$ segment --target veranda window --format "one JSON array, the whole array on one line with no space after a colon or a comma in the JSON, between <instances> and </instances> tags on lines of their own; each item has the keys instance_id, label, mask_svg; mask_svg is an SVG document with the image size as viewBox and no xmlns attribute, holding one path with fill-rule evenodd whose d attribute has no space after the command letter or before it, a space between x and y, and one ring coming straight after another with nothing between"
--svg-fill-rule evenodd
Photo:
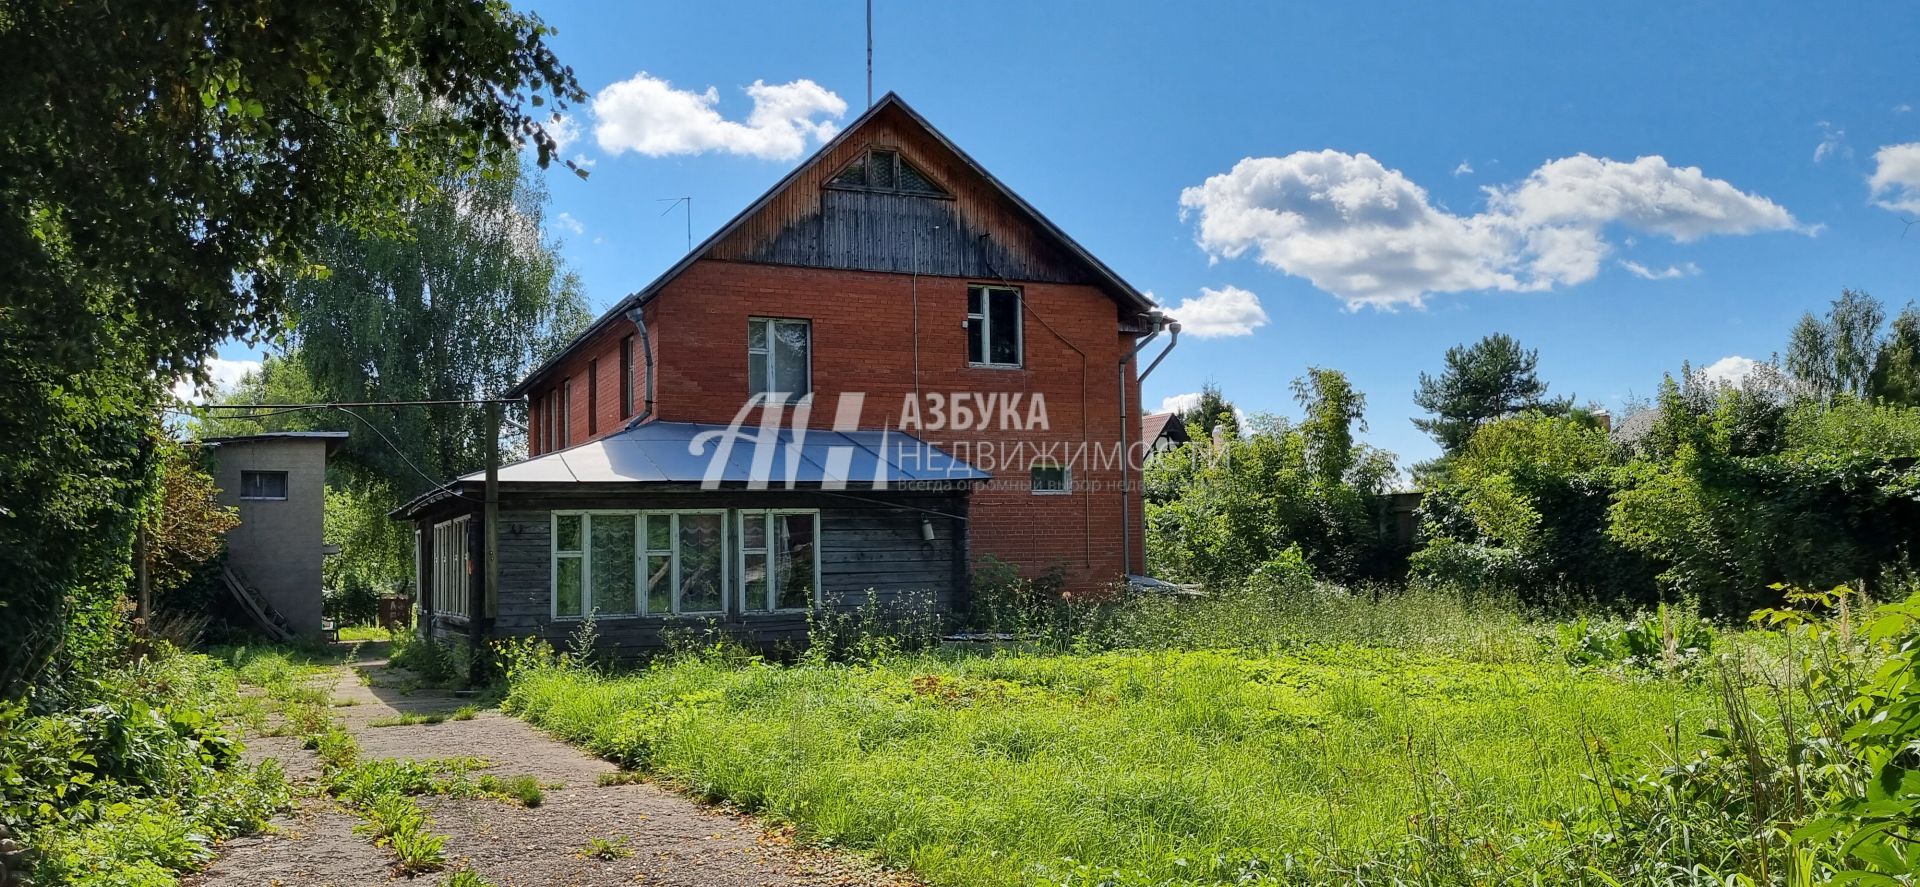
<instances>
[{"instance_id":1,"label":"veranda window","mask_svg":"<svg viewBox=\"0 0 1920 887\"><path fill-rule=\"evenodd\" d=\"M555 512L552 518L553 617L580 618L590 614L605 616L689 614L717 614L724 611L724 591L727 582L725 510L644 512L618 511Z\"/></svg>"},{"instance_id":2,"label":"veranda window","mask_svg":"<svg viewBox=\"0 0 1920 887\"><path fill-rule=\"evenodd\" d=\"M807 609L817 604L819 598L820 568L818 553L818 511L743 511L739 512L740 567L739 605L742 612Z\"/></svg>"},{"instance_id":3,"label":"veranda window","mask_svg":"<svg viewBox=\"0 0 1920 887\"><path fill-rule=\"evenodd\" d=\"M432 576L433 610L438 613L467 616L470 590L468 579L468 518L464 516L434 525L432 550L433 570Z\"/></svg>"}]
</instances>

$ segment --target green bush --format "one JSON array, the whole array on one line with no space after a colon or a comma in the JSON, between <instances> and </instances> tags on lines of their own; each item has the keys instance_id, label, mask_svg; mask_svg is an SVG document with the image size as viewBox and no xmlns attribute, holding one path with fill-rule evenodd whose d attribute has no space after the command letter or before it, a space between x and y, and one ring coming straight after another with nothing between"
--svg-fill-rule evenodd
<instances>
[{"instance_id":1,"label":"green bush","mask_svg":"<svg viewBox=\"0 0 1920 887\"><path fill-rule=\"evenodd\" d=\"M1399 560L1395 542L1385 532L1384 492L1395 471L1390 454L1355 443L1352 435L1365 400L1336 372L1314 369L1294 386L1306 416L1297 426L1275 417L1263 417L1249 436L1224 436L1218 441L1199 439L1149 460L1142 474L1148 491L1144 540L1150 572L1156 576L1221 590L1243 582L1261 566L1295 549L1317 576L1339 582L1386 578L1395 572Z\"/></svg>"},{"instance_id":2,"label":"green bush","mask_svg":"<svg viewBox=\"0 0 1920 887\"><path fill-rule=\"evenodd\" d=\"M1920 409L1803 401L1784 413L1777 435L1746 431L1746 398L1735 393L1701 405L1670 384L1663 394L1656 447L1626 470L1610 510L1609 537L1660 562L1662 583L1712 613L1735 617L1779 601L1774 583L1822 588L1901 572L1910 567L1913 541L1920 536ZM1757 449L1756 439L1779 442L1778 450Z\"/></svg>"},{"instance_id":3,"label":"green bush","mask_svg":"<svg viewBox=\"0 0 1920 887\"><path fill-rule=\"evenodd\" d=\"M0 708L0 822L20 834L35 856L35 871L42 884L174 884L174 874L205 861L213 840L257 829L289 800L283 773L271 762L254 768L240 763L235 728L242 709L233 678L207 658L164 649L105 673L93 684L91 702L78 709L29 716L21 705Z\"/></svg>"}]
</instances>

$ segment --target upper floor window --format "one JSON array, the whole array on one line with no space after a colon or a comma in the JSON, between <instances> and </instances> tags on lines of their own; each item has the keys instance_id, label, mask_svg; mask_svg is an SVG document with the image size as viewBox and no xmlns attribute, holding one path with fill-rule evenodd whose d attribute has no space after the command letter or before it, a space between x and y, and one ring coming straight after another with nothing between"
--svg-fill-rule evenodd
<instances>
[{"instance_id":1,"label":"upper floor window","mask_svg":"<svg viewBox=\"0 0 1920 887\"><path fill-rule=\"evenodd\" d=\"M622 338L620 352L620 378L621 394L620 419L627 419L633 415L634 402L633 353L634 337L630 335Z\"/></svg>"},{"instance_id":2,"label":"upper floor window","mask_svg":"<svg viewBox=\"0 0 1920 887\"><path fill-rule=\"evenodd\" d=\"M589 361L587 388L588 397L587 420L587 431L590 436L597 434L599 406L599 387L598 358Z\"/></svg>"},{"instance_id":3,"label":"upper floor window","mask_svg":"<svg viewBox=\"0 0 1920 887\"><path fill-rule=\"evenodd\" d=\"M249 500L287 500L287 481L288 475L286 471L241 471L241 488L239 498Z\"/></svg>"},{"instance_id":4,"label":"upper floor window","mask_svg":"<svg viewBox=\"0 0 1920 887\"><path fill-rule=\"evenodd\" d=\"M967 320L969 360L975 366L1019 367L1023 362L1023 338L1021 316L1021 292L1014 287L969 286Z\"/></svg>"},{"instance_id":5,"label":"upper floor window","mask_svg":"<svg viewBox=\"0 0 1920 887\"><path fill-rule=\"evenodd\" d=\"M876 147L870 149L844 167L827 184L835 187L942 197L948 196L925 175L894 150Z\"/></svg>"},{"instance_id":6,"label":"upper floor window","mask_svg":"<svg viewBox=\"0 0 1920 887\"><path fill-rule=\"evenodd\" d=\"M811 391L811 341L810 322L805 320L765 318L749 318L748 325L749 394L782 393L795 400Z\"/></svg>"},{"instance_id":7,"label":"upper floor window","mask_svg":"<svg viewBox=\"0 0 1920 887\"><path fill-rule=\"evenodd\" d=\"M1045 462L1037 462L1030 466L1030 487L1034 494L1062 494L1071 492L1071 480L1069 470L1064 466L1057 463Z\"/></svg>"}]
</instances>

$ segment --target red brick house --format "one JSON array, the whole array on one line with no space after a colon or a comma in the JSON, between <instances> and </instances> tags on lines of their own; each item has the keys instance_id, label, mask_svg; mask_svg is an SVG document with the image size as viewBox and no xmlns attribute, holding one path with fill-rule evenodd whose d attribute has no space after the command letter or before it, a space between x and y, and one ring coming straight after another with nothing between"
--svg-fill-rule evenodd
<instances>
[{"instance_id":1,"label":"red brick house","mask_svg":"<svg viewBox=\"0 0 1920 887\"><path fill-rule=\"evenodd\" d=\"M599 614L601 634L626 647L646 647L678 616L717 620L766 641L803 631L807 608L924 591L948 607L963 606L970 567L989 555L1033 573L1063 568L1073 590L1104 588L1142 571L1138 365L1134 357L1158 336L1169 350L1178 330L1153 304L982 168L891 93L650 285L624 299L507 394L527 400L529 459L501 469L497 599L477 593L482 474L469 475L395 513L418 526L423 619L443 632L563 636L586 611Z\"/></svg>"}]
</instances>

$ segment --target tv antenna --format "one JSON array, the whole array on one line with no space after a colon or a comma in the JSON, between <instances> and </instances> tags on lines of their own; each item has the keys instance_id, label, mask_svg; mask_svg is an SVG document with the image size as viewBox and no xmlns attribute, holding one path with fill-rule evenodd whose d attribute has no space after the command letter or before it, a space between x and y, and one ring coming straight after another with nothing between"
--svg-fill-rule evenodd
<instances>
[{"instance_id":1,"label":"tv antenna","mask_svg":"<svg viewBox=\"0 0 1920 887\"><path fill-rule=\"evenodd\" d=\"M867 39L866 52L866 75L867 99L868 107L873 106L873 40L872 17L872 0L866 0L866 35Z\"/></svg>"},{"instance_id":2,"label":"tv antenna","mask_svg":"<svg viewBox=\"0 0 1920 887\"><path fill-rule=\"evenodd\" d=\"M686 210L686 248L690 253L692 244L691 239L691 195L677 198L658 198L655 202L668 202L669 206L659 215L664 216L684 203Z\"/></svg>"}]
</instances>

